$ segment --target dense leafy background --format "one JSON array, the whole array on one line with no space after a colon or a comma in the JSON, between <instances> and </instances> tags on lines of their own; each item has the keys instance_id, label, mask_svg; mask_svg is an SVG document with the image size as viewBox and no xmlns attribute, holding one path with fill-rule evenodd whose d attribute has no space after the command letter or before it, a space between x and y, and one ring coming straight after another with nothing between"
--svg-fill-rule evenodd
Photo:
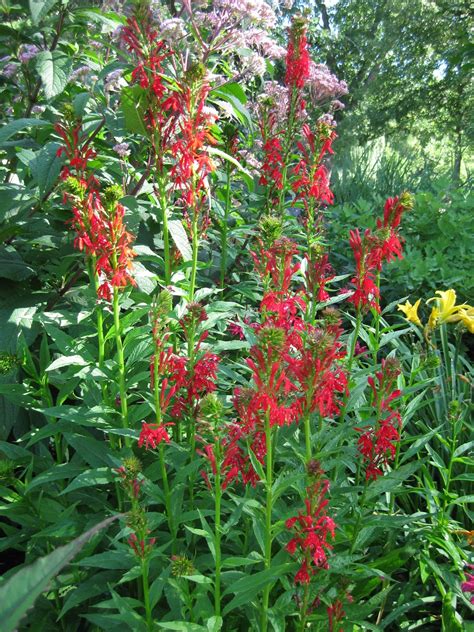
<instances>
[{"instance_id":1,"label":"dense leafy background","mask_svg":"<svg viewBox=\"0 0 474 632\"><path fill-rule=\"evenodd\" d=\"M0 586L0 610L13 619L32 603L11 603L25 588L25 569L39 596L19 627L26 630L146 630L140 563L126 542L130 532L124 519L95 530L100 521L130 508L119 486L116 470L131 451L118 442L127 435L142 463L143 495L149 529L157 540L150 558L150 597L157 629L218 631L222 623L214 614L214 499L200 474L204 460L191 457L185 445L173 441L165 450L175 537L165 515L164 479L157 452L137 449L140 423L153 413L148 367L153 350L148 315L154 294L164 285L162 220L150 170L141 91L129 81L134 62L112 36L129 11L120 6L33 0L2 3L0 32L2 101L0 213L0 351L4 370L0 378L0 464L2 579ZM328 571L317 574L311 590L321 601L311 614L311 629L328 630L326 608L340 598L344 600L343 630L474 630L469 599L460 589L466 563L472 560L472 428L470 424L472 372L467 337L451 326L431 349L394 308L404 297L429 299L437 289L456 288L460 302L473 302L472 269L472 45L469 41L469 2L449 2L341 0L333 4L296 2L291 10L282 9L274 38L285 45L290 15L308 8L311 53L350 85L345 110L337 113L339 138L330 164L335 203L325 211L329 255L338 275L352 275L353 263L348 238L349 229L373 227L386 198L409 188L415 195L415 210L404 218L405 259L389 264L382 273L383 314L378 342L369 318L360 335L369 352L356 361L345 418L313 432L314 446L331 483L330 510L338 529ZM239 78L240 60L216 55L207 61L217 77L208 100L222 115L216 125L217 151L227 152L227 126L238 132L242 151L237 165L218 156L212 177L211 224L200 249L196 300L206 304L208 337L203 347L220 355L219 392L228 420L234 415L230 398L236 385L247 385L251 374L244 361L255 338L242 319L256 320L262 289L249 254L264 204L264 192L246 156L260 136L251 105L263 85L259 76ZM281 429L275 467L274 545L271 569L262 570L264 521L263 488L229 487L222 500L223 631L257 629L264 586L273 586L269 619L274 630L297 629L300 610L292 577L299 567L285 549L289 538L283 522L299 510L306 490L302 427ZM96 297L81 252L75 249L60 177L64 161L54 123L81 119L83 136L98 152L90 165L103 184L123 183L127 226L137 236L134 275L138 285L122 293L122 331L130 407L130 429L120 428L118 370L111 309L104 308L107 358L102 370L97 365ZM396 353L404 366L399 381L404 428L397 466L364 490L357 476L356 427L371 418L366 377L375 371L370 357L378 344L381 357ZM186 348L179 322L185 311L191 249L177 209L169 222L173 250L181 254L173 282L173 308L168 325L176 348ZM286 231L300 243L304 241L300 223L288 212ZM346 330L344 343L350 346L354 312L344 303ZM181 573L171 562L171 555L185 556L193 568ZM282 80L283 62L268 62L267 75ZM241 323L246 337L238 340L227 330L230 322ZM108 82L113 71L123 71L124 82L109 91ZM21 63L25 45L41 47L41 53ZM131 156L122 161L113 147L126 140ZM182 9L178 1L161 7L167 17ZM226 212L226 188L230 173L232 205ZM221 270L223 243L227 249L227 265ZM103 385L111 394L104 404Z\"/></svg>"}]
</instances>

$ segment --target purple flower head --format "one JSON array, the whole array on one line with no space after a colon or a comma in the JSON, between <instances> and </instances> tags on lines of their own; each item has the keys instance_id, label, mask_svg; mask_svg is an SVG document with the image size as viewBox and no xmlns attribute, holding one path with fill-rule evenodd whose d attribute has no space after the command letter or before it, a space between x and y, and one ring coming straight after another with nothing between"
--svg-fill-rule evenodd
<instances>
[{"instance_id":1,"label":"purple flower head","mask_svg":"<svg viewBox=\"0 0 474 632\"><path fill-rule=\"evenodd\" d=\"M165 20L161 22L160 29L160 37L165 40L173 44L184 38L186 35L186 30L184 21L180 18L171 18Z\"/></svg>"},{"instance_id":2,"label":"purple flower head","mask_svg":"<svg viewBox=\"0 0 474 632\"><path fill-rule=\"evenodd\" d=\"M22 44L19 49L18 58L21 63L27 63L32 59L37 56L40 50L36 45L32 44Z\"/></svg>"},{"instance_id":3,"label":"purple flower head","mask_svg":"<svg viewBox=\"0 0 474 632\"><path fill-rule=\"evenodd\" d=\"M69 81L73 82L85 82L85 81L88 77L91 71L90 67L86 65L82 65L84 66L81 66L71 73Z\"/></svg>"},{"instance_id":4,"label":"purple flower head","mask_svg":"<svg viewBox=\"0 0 474 632\"><path fill-rule=\"evenodd\" d=\"M348 93L348 88L346 82L339 80L335 75L331 73L327 66L323 64L316 64L311 61L310 68L310 74L308 82L311 96L314 102L324 102L333 100L337 97Z\"/></svg>"},{"instance_id":5,"label":"purple flower head","mask_svg":"<svg viewBox=\"0 0 474 632\"><path fill-rule=\"evenodd\" d=\"M115 145L114 144L113 150L120 156L118 157L124 158L130 155L130 147L128 143L124 142L123 143L119 143Z\"/></svg>"},{"instance_id":6,"label":"purple flower head","mask_svg":"<svg viewBox=\"0 0 474 632\"><path fill-rule=\"evenodd\" d=\"M120 84L122 79L123 71L122 69L117 69L108 74L105 78L104 83L104 88L105 92L111 92L120 89Z\"/></svg>"},{"instance_id":7,"label":"purple flower head","mask_svg":"<svg viewBox=\"0 0 474 632\"><path fill-rule=\"evenodd\" d=\"M17 73L18 65L10 62L5 65L3 69L1 74L6 78L11 78Z\"/></svg>"}]
</instances>

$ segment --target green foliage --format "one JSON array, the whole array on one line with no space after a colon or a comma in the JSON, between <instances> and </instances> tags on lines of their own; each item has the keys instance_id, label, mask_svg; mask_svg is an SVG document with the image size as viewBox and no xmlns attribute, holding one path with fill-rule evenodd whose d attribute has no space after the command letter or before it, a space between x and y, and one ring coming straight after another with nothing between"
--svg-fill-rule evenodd
<instances>
[{"instance_id":1,"label":"green foliage","mask_svg":"<svg viewBox=\"0 0 474 632\"><path fill-rule=\"evenodd\" d=\"M468 335L462 321L424 330L404 321L395 306L408 294L423 299L422 318L426 323L434 290L457 288L458 303L473 300L470 261L473 235L466 111L470 102L464 4L351 1L312 3L315 18L308 33L316 61L323 60L351 85L333 156L325 156L336 205L315 204L313 233L305 215L308 198L295 196L303 136L299 117L286 117L279 137L284 144L285 181L276 198L262 180L264 122L258 105L268 79L283 80L283 61L255 58L265 52L256 44L231 48L236 38L206 45L214 30L187 15L196 3L161 2L161 18L185 17L183 30L155 76L178 102L160 110L144 79L136 81L137 57L114 32L130 15L111 2L99 7L51 0L32 0L27 4L2 3L0 170L0 546L2 552L1 629L150 631L329 630L329 615L343 630L467 629L473 608L461 588L467 563L472 561L472 367L466 351ZM243 419L238 406L256 386L252 364L259 352L273 361L262 373L269 399L281 390L291 403L298 381L290 371L304 348L314 353L310 374L340 339L332 385L339 409L323 415L319 406L296 414L297 423L271 423L253 444L245 432L228 448ZM415 207L403 214L404 259L383 266L380 310L357 311L352 304L354 261L348 243L349 229L374 228L386 199L407 189L414 193ZM320 562L307 585L294 582L304 557L291 553L292 522L319 495L311 485L331 481L320 510L336 524L326 567ZM387 404L402 417L402 430L393 455L388 447L378 480L367 478L360 448L361 434L377 427ZM170 138L184 143L193 176L175 183L181 148L165 146L150 113L179 121ZM310 265L326 253L331 264L326 299L316 299L309 285ZM100 262L83 235L96 238L102 226L88 224L99 210L110 223L100 235L114 253ZM374 400L386 362L397 368L390 402ZM121 253L133 281L119 275L109 300L98 292L111 267L117 271ZM331 105L307 99L308 129L329 132L317 120ZM231 452L238 470L255 473L253 485L231 477L222 460ZM274 244L289 256L289 270L271 269ZM146 2L132 3L144 32L147 18ZM212 364L215 353L220 359L202 387L203 359ZM283 43L286 11L282 5L276 39ZM196 110L210 117L198 139ZM288 299L278 319L270 304L283 296ZM453 141L461 150L462 165L452 165ZM198 189L197 164L210 167ZM255 23L243 21L237 34L252 33ZM169 352L178 368L163 370ZM204 71L209 82L199 103ZM425 148L426 137L444 137ZM329 394L317 383L322 403ZM293 323L291 344L284 326ZM287 282L288 296L275 286ZM177 388L174 373L186 380ZM34 56L21 60L34 44Z\"/></svg>"}]
</instances>

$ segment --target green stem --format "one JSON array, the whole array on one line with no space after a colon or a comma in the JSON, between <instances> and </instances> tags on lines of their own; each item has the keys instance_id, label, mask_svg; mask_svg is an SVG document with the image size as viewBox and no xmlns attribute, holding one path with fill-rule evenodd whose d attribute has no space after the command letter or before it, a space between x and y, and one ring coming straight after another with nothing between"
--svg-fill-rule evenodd
<instances>
[{"instance_id":1,"label":"green stem","mask_svg":"<svg viewBox=\"0 0 474 632\"><path fill-rule=\"evenodd\" d=\"M165 505L169 529L172 537L172 551L174 554L174 551L176 536L171 508L170 494L170 490L164 455L164 448L163 443L160 443L159 448L160 463L161 469L165 500ZM159 360L158 349L156 349L154 356L154 392L155 414L156 422L159 426L162 422L161 408L159 392Z\"/></svg>"},{"instance_id":2,"label":"green stem","mask_svg":"<svg viewBox=\"0 0 474 632\"><path fill-rule=\"evenodd\" d=\"M171 281L171 266L170 247L168 223L167 202L165 182L163 177L158 178L159 198L162 217L163 238L164 246L165 279L165 285L169 285Z\"/></svg>"},{"instance_id":3,"label":"green stem","mask_svg":"<svg viewBox=\"0 0 474 632\"><path fill-rule=\"evenodd\" d=\"M380 294L376 299L376 304L378 308L375 311L374 320L375 318L375 337L373 351L373 361L376 366L378 359L378 352L380 336L380 319L381 317L379 309L380 309ZM380 292L380 271L378 271L376 277L376 286Z\"/></svg>"},{"instance_id":4,"label":"green stem","mask_svg":"<svg viewBox=\"0 0 474 632\"><path fill-rule=\"evenodd\" d=\"M160 443L159 450L161 471L164 491L165 501L165 505L170 533L172 537L172 552L175 553L176 539L176 534L171 506L171 499L170 488L167 473L166 464L164 456L164 448L163 443Z\"/></svg>"},{"instance_id":5,"label":"green stem","mask_svg":"<svg viewBox=\"0 0 474 632\"><path fill-rule=\"evenodd\" d=\"M348 380L350 380L350 375L353 363L355 352L355 350L360 330L362 321L361 311L358 308L356 316L356 322L348 358L347 367ZM348 398L348 392L344 396L339 419L341 423L343 422L345 414L347 408Z\"/></svg>"},{"instance_id":6,"label":"green stem","mask_svg":"<svg viewBox=\"0 0 474 632\"><path fill-rule=\"evenodd\" d=\"M192 227L192 263L190 284L189 291L189 302L193 302L194 297L196 281L198 254L199 241L198 237L197 214L195 210L194 212Z\"/></svg>"},{"instance_id":7,"label":"green stem","mask_svg":"<svg viewBox=\"0 0 474 632\"><path fill-rule=\"evenodd\" d=\"M98 340L98 363L99 369L103 368L105 356L104 328L103 323L103 312L100 306L96 305L96 321ZM99 286L99 281L95 269L96 258L93 254L90 259L89 268L89 274L91 282L92 282L95 296L97 297L97 294Z\"/></svg>"},{"instance_id":8,"label":"green stem","mask_svg":"<svg viewBox=\"0 0 474 632\"><path fill-rule=\"evenodd\" d=\"M272 439L269 414L267 411L265 419L266 458L266 498L265 543L265 570L269 569L271 565L272 543L272 519L273 497L272 493L273 477L273 466ZM266 632L268 624L268 614L269 600L271 588L270 583L267 583L264 589L263 595L261 619L261 632Z\"/></svg>"},{"instance_id":9,"label":"green stem","mask_svg":"<svg viewBox=\"0 0 474 632\"><path fill-rule=\"evenodd\" d=\"M96 325L98 341L98 368L103 371L105 356L104 322L103 310L101 306L96 304L95 308L96 312ZM92 255L89 260L89 275L93 288L95 298L98 295L99 281L96 271L96 259L95 255ZM108 404L108 395L106 382L102 382L101 388L103 400L105 404ZM116 447L115 437L113 435L109 435L109 437L112 448Z\"/></svg>"},{"instance_id":10,"label":"green stem","mask_svg":"<svg viewBox=\"0 0 474 632\"><path fill-rule=\"evenodd\" d=\"M306 459L306 466L310 462L312 454L311 445L311 434L310 415L308 410L304 416L304 425L305 437Z\"/></svg>"},{"instance_id":11,"label":"green stem","mask_svg":"<svg viewBox=\"0 0 474 632\"><path fill-rule=\"evenodd\" d=\"M350 352L349 354L347 368L349 374L351 370L355 354L356 346L361 326L362 318L360 309L358 309L356 316L356 323L353 338L351 342Z\"/></svg>"},{"instance_id":12,"label":"green stem","mask_svg":"<svg viewBox=\"0 0 474 632\"><path fill-rule=\"evenodd\" d=\"M446 378L446 382L448 383L448 388L451 387L452 400L456 398L453 395L453 373L455 373L455 369L452 365L452 361L448 343L446 324L443 323L440 328L440 335L443 354L444 363L444 370ZM448 401L446 401L446 405L448 406Z\"/></svg>"},{"instance_id":13,"label":"green stem","mask_svg":"<svg viewBox=\"0 0 474 632\"><path fill-rule=\"evenodd\" d=\"M227 178L225 196L224 218L223 218L221 226L221 255L220 278L220 287L224 289L225 283L225 277L227 266L227 260L228 246L227 242L228 224L228 220L230 208L231 195L230 178L230 164L227 162L226 174Z\"/></svg>"},{"instance_id":14,"label":"green stem","mask_svg":"<svg viewBox=\"0 0 474 632\"><path fill-rule=\"evenodd\" d=\"M49 387L47 374L45 372L41 378L40 387L41 385L42 396L43 402L44 400L48 408L54 407L54 401ZM56 460L58 464L62 464L64 462L63 437L61 433L56 433L54 436L55 449L56 455ZM57 422L57 418L48 416L48 418L52 420L54 424Z\"/></svg>"},{"instance_id":15,"label":"green stem","mask_svg":"<svg viewBox=\"0 0 474 632\"><path fill-rule=\"evenodd\" d=\"M125 382L125 365L123 345L121 334L121 332L119 298L119 291L117 287L113 287L113 310L116 346L118 363L119 385L122 426L124 429L128 428L128 406ZM130 437L125 437L125 445L130 448Z\"/></svg>"},{"instance_id":16,"label":"green stem","mask_svg":"<svg viewBox=\"0 0 474 632\"><path fill-rule=\"evenodd\" d=\"M215 455L216 459L215 490L215 571L214 594L214 613L216 617L219 617L221 613L221 496L222 492L221 488L220 469L221 465L220 460L220 451L217 439L215 451L218 453Z\"/></svg>"},{"instance_id":17,"label":"green stem","mask_svg":"<svg viewBox=\"0 0 474 632\"><path fill-rule=\"evenodd\" d=\"M301 613L300 624L299 628L300 632L303 632L306 626L307 612L308 609L309 593L310 584L306 583L304 588L304 592L302 608Z\"/></svg>"},{"instance_id":18,"label":"green stem","mask_svg":"<svg viewBox=\"0 0 474 632\"><path fill-rule=\"evenodd\" d=\"M150 602L149 589L149 579L148 574L149 568L149 564L148 560L142 560L142 576L143 592L144 602L146 617L147 628L149 632L153 631L153 626L152 611Z\"/></svg>"},{"instance_id":19,"label":"green stem","mask_svg":"<svg viewBox=\"0 0 474 632\"><path fill-rule=\"evenodd\" d=\"M359 504L359 510L357 520L354 529L352 537L352 541L350 551L351 556L355 550L356 541L360 531L362 518L363 514L363 508L367 491L368 485L366 480L364 485L364 489Z\"/></svg>"},{"instance_id":20,"label":"green stem","mask_svg":"<svg viewBox=\"0 0 474 632\"><path fill-rule=\"evenodd\" d=\"M441 508L440 525L444 522L446 511L449 505L449 492L451 483L453 466L454 464L454 453L456 449L457 441L458 425L458 421L455 419L451 420L452 428L449 463L446 478L446 482L444 486L444 494L442 509Z\"/></svg>"}]
</instances>

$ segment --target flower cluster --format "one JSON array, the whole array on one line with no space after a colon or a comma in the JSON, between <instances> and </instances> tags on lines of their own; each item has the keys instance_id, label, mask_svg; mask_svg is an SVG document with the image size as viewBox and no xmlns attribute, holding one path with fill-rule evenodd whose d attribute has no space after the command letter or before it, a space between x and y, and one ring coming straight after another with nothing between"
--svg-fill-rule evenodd
<instances>
[{"instance_id":1,"label":"flower cluster","mask_svg":"<svg viewBox=\"0 0 474 632\"><path fill-rule=\"evenodd\" d=\"M18 54L18 58L21 63L25 64L36 57L42 50L34 44L23 44L20 48Z\"/></svg>"},{"instance_id":2,"label":"flower cluster","mask_svg":"<svg viewBox=\"0 0 474 632\"><path fill-rule=\"evenodd\" d=\"M474 307L468 304L456 304L457 297L454 288L444 291L439 290L435 292L440 296L427 299L427 303L434 302L425 330L427 337L437 327L445 323L461 323L470 333L474 333ZM403 312L407 320L421 327L423 326L418 313L421 302L420 298L412 305L409 300L404 304L398 304L398 310Z\"/></svg>"},{"instance_id":3,"label":"flower cluster","mask_svg":"<svg viewBox=\"0 0 474 632\"><path fill-rule=\"evenodd\" d=\"M289 90L294 90L299 91L305 86L306 82L310 75L310 65L311 61L309 55L306 34L306 22L302 19L294 19L290 28L286 60L286 66L285 83Z\"/></svg>"},{"instance_id":4,"label":"flower cluster","mask_svg":"<svg viewBox=\"0 0 474 632\"><path fill-rule=\"evenodd\" d=\"M149 538L149 532L145 509L140 505L140 500L142 481L139 477L141 469L141 463L134 457L130 457L125 459L122 466L116 469L123 490L131 505L131 509L127 515L127 525L132 531L128 539L128 543L136 556L141 559L145 559L150 555L152 548L156 541L156 538Z\"/></svg>"},{"instance_id":5,"label":"flower cluster","mask_svg":"<svg viewBox=\"0 0 474 632\"><path fill-rule=\"evenodd\" d=\"M326 508L328 504L326 496L329 490L329 481L323 478L324 473L317 463L312 462L307 465L309 469L313 468L315 471L312 475L316 480L306 489L305 510L299 512L298 516L288 519L285 524L287 529L293 531L293 536L285 548L292 555L298 554L300 559L300 567L294 578L295 584L308 584L318 568L328 568L327 553L332 547L328 540L330 535L333 539L335 535L335 524L332 518L328 516Z\"/></svg>"},{"instance_id":6,"label":"flower cluster","mask_svg":"<svg viewBox=\"0 0 474 632\"><path fill-rule=\"evenodd\" d=\"M382 268L383 262L388 262L397 257L402 259L402 247L398 231L402 215L413 207L413 200L411 194L403 193L400 197L390 198L386 201L383 219L377 218L377 228L374 232L367 228L362 237L358 229L350 231L350 237L349 242L353 252L356 265L356 275L352 278L352 282L355 286L355 291L348 300L354 304L358 310L362 308L373 308L380 312L379 299L379 290L376 280L376 275Z\"/></svg>"},{"instance_id":7,"label":"flower cluster","mask_svg":"<svg viewBox=\"0 0 474 632\"><path fill-rule=\"evenodd\" d=\"M113 288L124 288L129 284L136 285L131 275L132 261L135 255L131 245L134 239L133 235L127 231L124 219L126 210L119 201L123 194L120 186L110 186L102 193L98 182L89 166L89 161L95 157L95 153L86 140L82 142L80 137L82 125L79 121L70 129L58 123L55 127L56 132L62 137L64 144L57 151L58 156L65 154L68 160L61 173L65 188L64 201L69 201L72 205L72 218L70 222L76 232L75 247L93 257L95 262L95 271L99 278L98 297L110 301Z\"/></svg>"},{"instance_id":8,"label":"flower cluster","mask_svg":"<svg viewBox=\"0 0 474 632\"><path fill-rule=\"evenodd\" d=\"M138 443L138 447L142 447L144 444L146 450L155 448L164 440L166 444L170 442L170 437L166 429L166 426L174 425L171 422L159 424L149 424L143 421Z\"/></svg>"},{"instance_id":9,"label":"flower cluster","mask_svg":"<svg viewBox=\"0 0 474 632\"><path fill-rule=\"evenodd\" d=\"M305 143L298 141L297 146L300 152L300 158L293 170L294 179L292 183L292 188L295 194L295 200L301 202L305 208L306 218L310 223L309 231L312 235L314 231L314 210L321 204L332 204L335 199L330 189L328 172L322 161L326 153L333 154L332 143L336 137L335 131L329 126L320 122L315 133L311 131L309 125L305 123L302 127L302 135Z\"/></svg>"},{"instance_id":10,"label":"flower cluster","mask_svg":"<svg viewBox=\"0 0 474 632\"><path fill-rule=\"evenodd\" d=\"M461 591L467 593L471 593L470 600L471 603L474 604L474 574L470 573L466 573L466 581L461 584ZM467 566L471 569L474 569L474 565L470 564Z\"/></svg>"},{"instance_id":11,"label":"flower cluster","mask_svg":"<svg viewBox=\"0 0 474 632\"><path fill-rule=\"evenodd\" d=\"M204 234L209 224L208 210L204 203L207 197L208 181L209 174L215 169L208 151L208 146L216 142L211 132L211 126L216 122L217 114L214 110L210 111L206 106L206 100L210 87L200 67L194 67L189 70L185 79L179 86L175 99L176 107L179 114L177 125L177 136L170 149L175 161L170 173L173 184L180 196L184 216L191 236L199 218L201 222L199 229L200 234Z\"/></svg>"},{"instance_id":12,"label":"flower cluster","mask_svg":"<svg viewBox=\"0 0 474 632\"><path fill-rule=\"evenodd\" d=\"M323 302L329 299L329 295L325 288L326 286L335 276L332 266L329 262L329 256L319 244L314 244L305 255L306 263L306 284L307 290L313 301Z\"/></svg>"},{"instance_id":13,"label":"flower cluster","mask_svg":"<svg viewBox=\"0 0 474 632\"><path fill-rule=\"evenodd\" d=\"M199 337L193 348L189 350L188 357L177 355L167 343L168 335L163 329L159 327L160 317L155 314L153 321L153 335L155 343L155 351L150 363L151 383L153 391L158 391L155 395L156 404L160 411L161 419L169 411L171 418L180 419L185 413L196 417L200 401L206 394L214 392L217 387L216 383L219 358L216 354L201 351L201 346L209 334L205 330ZM197 303L189 303L186 315L180 321L187 341L194 341L194 336L200 323L208 318L203 307ZM160 424L157 432L162 433L162 428ZM162 309L161 318L164 313Z\"/></svg>"},{"instance_id":14,"label":"flower cluster","mask_svg":"<svg viewBox=\"0 0 474 632\"><path fill-rule=\"evenodd\" d=\"M325 64L317 64L311 61L309 65L308 82L309 90L313 103L323 103L334 100L338 97L348 93L348 87L346 82L340 80L333 74L329 70ZM339 101L333 108L344 107Z\"/></svg>"},{"instance_id":15,"label":"flower cluster","mask_svg":"<svg viewBox=\"0 0 474 632\"><path fill-rule=\"evenodd\" d=\"M135 57L138 62L131 74L132 83L137 83L144 91L146 98L146 105L145 120L154 150L157 167L161 173L166 151L170 149L171 140L174 134L178 107L175 93L168 87L163 78L163 62L170 54L170 50L164 41L160 39L149 12L144 15L135 15L128 17L126 26L122 28L120 36L124 45Z\"/></svg>"},{"instance_id":16,"label":"flower cluster","mask_svg":"<svg viewBox=\"0 0 474 632\"><path fill-rule=\"evenodd\" d=\"M339 318L328 312L319 326L310 325L302 319L306 306L304 295L292 293L290 286L293 277L300 265L294 259L297 252L296 244L287 238L278 238L269 247L259 240L259 253L253 253L255 264L266 288L260 307L261 322L252 326L258 339L246 361L252 372L253 388L235 389L234 404L238 417L226 450L228 469L226 476L228 481L240 473L243 481L255 484L258 478L242 445L242 440L247 441L255 457L263 464L266 454L265 427L282 426L298 422L302 416L316 411L323 416L335 416L339 411L338 397L346 391L347 379L338 362L344 355L340 341L342 331ZM270 232L279 233L269 217L262 219L262 232L264 240Z\"/></svg>"},{"instance_id":17,"label":"flower cluster","mask_svg":"<svg viewBox=\"0 0 474 632\"><path fill-rule=\"evenodd\" d=\"M383 475L383 466L387 465L395 456L397 443L400 439L400 430L402 422L401 414L393 408L393 402L401 396L401 391L396 388L396 382L401 369L398 361L394 358L382 359L381 370L376 373L375 377L369 376L368 381L372 391L372 405L375 415L375 423L373 427L355 428L360 434L358 441L358 448L366 468L366 480L374 480Z\"/></svg>"}]
</instances>

